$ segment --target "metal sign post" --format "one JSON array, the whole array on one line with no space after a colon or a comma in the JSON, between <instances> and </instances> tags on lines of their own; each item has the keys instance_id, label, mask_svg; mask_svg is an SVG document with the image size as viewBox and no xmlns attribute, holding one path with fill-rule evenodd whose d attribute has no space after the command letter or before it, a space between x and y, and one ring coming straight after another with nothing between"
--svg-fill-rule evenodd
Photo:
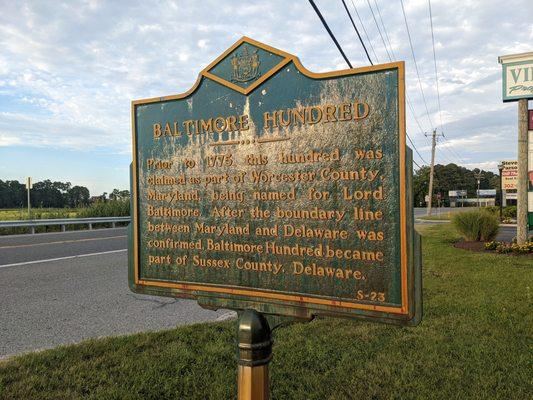
<instances>
[{"instance_id":1,"label":"metal sign post","mask_svg":"<svg viewBox=\"0 0 533 400\"><path fill-rule=\"evenodd\" d=\"M270 400L269 379L268 365L272 358L272 345L271 330L268 322L264 315L252 309L245 311L240 315L238 325L238 400Z\"/></svg>"}]
</instances>

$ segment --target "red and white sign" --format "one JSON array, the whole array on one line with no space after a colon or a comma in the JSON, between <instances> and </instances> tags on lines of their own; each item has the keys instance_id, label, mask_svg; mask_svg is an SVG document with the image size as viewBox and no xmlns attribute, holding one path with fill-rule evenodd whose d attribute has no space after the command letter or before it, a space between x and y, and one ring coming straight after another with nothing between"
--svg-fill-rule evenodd
<instances>
[{"instance_id":1,"label":"red and white sign","mask_svg":"<svg viewBox=\"0 0 533 400\"><path fill-rule=\"evenodd\" d=\"M518 162L514 160L501 161L502 166L503 165L501 180L502 180L502 190L512 190L517 189L518 175Z\"/></svg>"},{"instance_id":2,"label":"red and white sign","mask_svg":"<svg viewBox=\"0 0 533 400\"><path fill-rule=\"evenodd\" d=\"M533 110L528 110L528 130L533 131Z\"/></svg>"}]
</instances>

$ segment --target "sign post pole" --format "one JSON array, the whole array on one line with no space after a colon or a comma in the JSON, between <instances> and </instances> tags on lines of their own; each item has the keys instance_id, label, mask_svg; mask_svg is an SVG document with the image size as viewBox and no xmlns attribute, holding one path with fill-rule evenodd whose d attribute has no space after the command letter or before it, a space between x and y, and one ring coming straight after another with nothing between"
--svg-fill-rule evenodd
<instances>
[{"instance_id":1,"label":"sign post pole","mask_svg":"<svg viewBox=\"0 0 533 400\"><path fill-rule=\"evenodd\" d=\"M527 157L528 113L528 99L520 99L518 102L518 169L517 196L517 244L523 244L527 241L528 237L527 215L528 203L527 194L528 196Z\"/></svg>"},{"instance_id":2,"label":"sign post pole","mask_svg":"<svg viewBox=\"0 0 533 400\"><path fill-rule=\"evenodd\" d=\"M272 347L271 330L267 320L262 314L254 310L246 310L240 315L238 327L238 400L266 400L270 399L269 378L268 365L272 357Z\"/></svg>"},{"instance_id":3,"label":"sign post pole","mask_svg":"<svg viewBox=\"0 0 533 400\"><path fill-rule=\"evenodd\" d=\"M28 215L28 219L31 219L31 207L30 194L30 190L32 187L31 177L29 177L28 176L26 185L27 191L27 203Z\"/></svg>"},{"instance_id":4,"label":"sign post pole","mask_svg":"<svg viewBox=\"0 0 533 400\"><path fill-rule=\"evenodd\" d=\"M499 176L499 215L500 221L502 221L503 215L503 193L502 176L504 165L501 163L498 164Z\"/></svg>"},{"instance_id":5,"label":"sign post pole","mask_svg":"<svg viewBox=\"0 0 533 400\"><path fill-rule=\"evenodd\" d=\"M499 57L499 63L502 64L502 95L504 102L511 101L518 101L518 171L517 194L517 244L523 244L527 241L528 231L527 213L528 207L528 190L527 161L528 151L527 147L528 135L528 99L533 99L533 85L531 85L530 72L533 67L533 51L528 53L514 54Z\"/></svg>"}]
</instances>

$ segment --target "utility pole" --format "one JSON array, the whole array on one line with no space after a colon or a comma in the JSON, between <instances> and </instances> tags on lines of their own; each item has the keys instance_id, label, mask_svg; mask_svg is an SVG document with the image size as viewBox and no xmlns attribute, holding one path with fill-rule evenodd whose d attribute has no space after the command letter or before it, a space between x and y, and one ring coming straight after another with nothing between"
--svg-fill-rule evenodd
<instances>
[{"instance_id":1,"label":"utility pole","mask_svg":"<svg viewBox=\"0 0 533 400\"><path fill-rule=\"evenodd\" d=\"M430 175L428 193L429 200L427 206L427 215L430 216L432 212L432 199L433 189L434 169L435 157L435 153L437 138L437 133L435 128L432 133L432 149L431 156Z\"/></svg>"},{"instance_id":2,"label":"utility pole","mask_svg":"<svg viewBox=\"0 0 533 400\"><path fill-rule=\"evenodd\" d=\"M527 138L528 134L528 99L520 99L518 102L518 171L517 194L517 244L524 244L528 238L528 226L527 222L528 202L528 180L527 176L528 150Z\"/></svg>"},{"instance_id":3,"label":"utility pole","mask_svg":"<svg viewBox=\"0 0 533 400\"><path fill-rule=\"evenodd\" d=\"M480 185L480 180L485 177L484 176L481 172L481 171L476 174L474 174L475 179L476 177L477 183L477 203L479 209L480 207L480 201L479 197Z\"/></svg>"}]
</instances>

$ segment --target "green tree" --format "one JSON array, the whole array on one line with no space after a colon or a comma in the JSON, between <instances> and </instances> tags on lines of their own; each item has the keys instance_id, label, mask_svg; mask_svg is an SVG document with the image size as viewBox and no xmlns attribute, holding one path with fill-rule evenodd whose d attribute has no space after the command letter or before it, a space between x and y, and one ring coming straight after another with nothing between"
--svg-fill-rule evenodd
<instances>
[{"instance_id":1,"label":"green tree","mask_svg":"<svg viewBox=\"0 0 533 400\"><path fill-rule=\"evenodd\" d=\"M83 186L74 186L68 190L68 203L70 207L74 207L87 206L89 203L90 194L88 189Z\"/></svg>"},{"instance_id":2,"label":"green tree","mask_svg":"<svg viewBox=\"0 0 533 400\"><path fill-rule=\"evenodd\" d=\"M43 180L45 181L35 183L31 191L32 205L35 207L60 207L62 206L63 197L61 193L58 189L54 187L52 181L48 180ZM60 206L57 204L61 204Z\"/></svg>"},{"instance_id":3,"label":"green tree","mask_svg":"<svg viewBox=\"0 0 533 400\"><path fill-rule=\"evenodd\" d=\"M0 208L21 208L27 206L27 199L25 185L15 180L8 180L4 181L0 180Z\"/></svg>"},{"instance_id":4,"label":"green tree","mask_svg":"<svg viewBox=\"0 0 533 400\"><path fill-rule=\"evenodd\" d=\"M112 200L124 200L128 199L130 195L128 190L120 190L115 188L109 195L109 199Z\"/></svg>"},{"instance_id":5,"label":"green tree","mask_svg":"<svg viewBox=\"0 0 533 400\"><path fill-rule=\"evenodd\" d=\"M433 203L437 206L437 194L441 193L441 201L445 204L449 204L449 199L448 192L451 190L467 190L468 197L475 197L477 189L477 181L475 174L480 172L483 176L480 180L480 189L498 189L499 176L491 172L477 169L471 170L453 163L445 165L437 164L434 168ZM425 205L425 197L428 193L430 167L424 166L417 171L413 178L413 191L415 206Z\"/></svg>"}]
</instances>

